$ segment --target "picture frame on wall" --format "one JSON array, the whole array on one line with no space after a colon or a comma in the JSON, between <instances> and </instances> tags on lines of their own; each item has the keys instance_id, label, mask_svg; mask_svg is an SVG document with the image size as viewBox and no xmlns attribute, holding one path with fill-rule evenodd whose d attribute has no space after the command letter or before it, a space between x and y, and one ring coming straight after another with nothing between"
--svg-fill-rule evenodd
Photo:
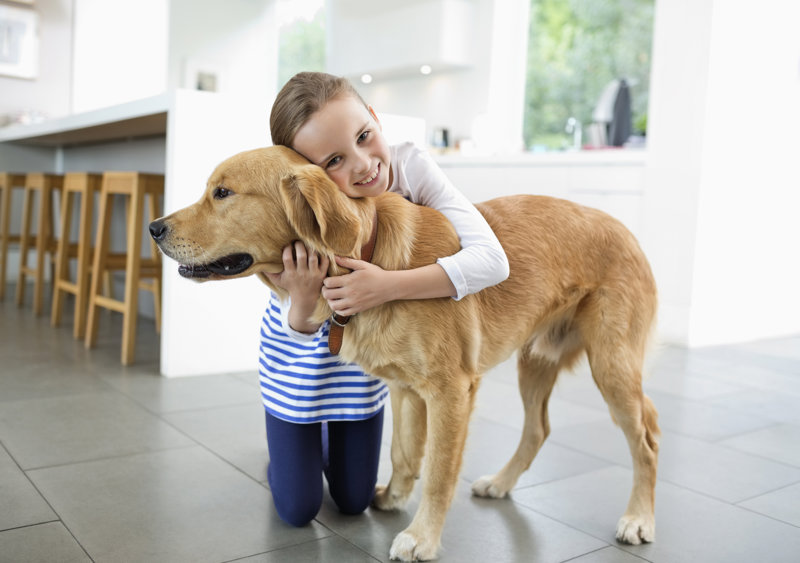
<instances>
[{"instance_id":1,"label":"picture frame on wall","mask_svg":"<svg viewBox=\"0 0 800 563\"><path fill-rule=\"evenodd\" d=\"M39 45L38 28L38 13L33 9L28 7L0 4L0 76L4 76L25 79L33 79L37 77L38 71L38 49ZM32 4L32 2L17 2L23 4Z\"/></svg>"}]
</instances>

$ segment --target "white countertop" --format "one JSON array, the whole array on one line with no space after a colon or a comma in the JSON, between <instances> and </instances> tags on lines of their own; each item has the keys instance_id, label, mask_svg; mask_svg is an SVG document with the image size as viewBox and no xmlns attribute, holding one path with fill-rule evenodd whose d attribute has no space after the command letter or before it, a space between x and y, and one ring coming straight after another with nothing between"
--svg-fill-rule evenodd
<instances>
[{"instance_id":1,"label":"white countertop","mask_svg":"<svg viewBox=\"0 0 800 563\"><path fill-rule=\"evenodd\" d=\"M597 149L599 150L559 151L536 153L521 153L498 155L467 155L455 153L434 154L434 159L442 168L457 167L517 167L540 166L644 166L647 155L646 149Z\"/></svg>"},{"instance_id":2,"label":"white countertop","mask_svg":"<svg viewBox=\"0 0 800 563\"><path fill-rule=\"evenodd\" d=\"M0 142L8 142L28 145L45 146L59 146L110 141L126 138L166 134L167 112L173 100L173 94L168 92L159 95L122 104L25 125L17 124L0 128Z\"/></svg>"}]
</instances>

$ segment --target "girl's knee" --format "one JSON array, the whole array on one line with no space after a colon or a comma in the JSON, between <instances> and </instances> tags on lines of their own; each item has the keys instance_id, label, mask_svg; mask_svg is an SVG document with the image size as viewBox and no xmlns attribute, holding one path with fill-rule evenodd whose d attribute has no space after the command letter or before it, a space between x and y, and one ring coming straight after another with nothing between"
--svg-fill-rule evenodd
<instances>
[{"instance_id":1,"label":"girl's knee","mask_svg":"<svg viewBox=\"0 0 800 563\"><path fill-rule=\"evenodd\" d=\"M374 496L374 483L369 489L360 487L360 490L341 490L335 487L331 487L330 493L340 512L346 515L357 515L363 513L370 505Z\"/></svg>"},{"instance_id":2,"label":"girl's knee","mask_svg":"<svg viewBox=\"0 0 800 563\"><path fill-rule=\"evenodd\" d=\"M278 498L274 498L274 503L279 516L285 523L295 527L303 527L309 524L317 515L321 506L321 501L314 505L310 504L302 505L292 502L281 502Z\"/></svg>"},{"instance_id":3,"label":"girl's knee","mask_svg":"<svg viewBox=\"0 0 800 563\"><path fill-rule=\"evenodd\" d=\"M281 520L292 526L299 527L306 526L318 513L322 503L322 493L321 482L317 483L313 480L303 483L277 479L274 473L272 463L268 469L268 480L272 493L274 505ZM322 481L320 476L317 481Z\"/></svg>"}]
</instances>

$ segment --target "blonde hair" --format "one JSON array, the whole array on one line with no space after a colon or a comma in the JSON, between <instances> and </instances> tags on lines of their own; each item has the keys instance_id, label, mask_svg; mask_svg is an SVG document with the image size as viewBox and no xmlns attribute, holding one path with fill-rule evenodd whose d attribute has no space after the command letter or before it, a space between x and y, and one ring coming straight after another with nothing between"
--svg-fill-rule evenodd
<instances>
[{"instance_id":1,"label":"blonde hair","mask_svg":"<svg viewBox=\"0 0 800 563\"><path fill-rule=\"evenodd\" d=\"M351 95L368 107L362 98L347 79L322 72L300 72L291 78L283 87L278 94L272 108L270 118L270 130L273 144L291 147L298 131L309 119L312 115L323 107L332 99L345 95Z\"/></svg>"}]
</instances>

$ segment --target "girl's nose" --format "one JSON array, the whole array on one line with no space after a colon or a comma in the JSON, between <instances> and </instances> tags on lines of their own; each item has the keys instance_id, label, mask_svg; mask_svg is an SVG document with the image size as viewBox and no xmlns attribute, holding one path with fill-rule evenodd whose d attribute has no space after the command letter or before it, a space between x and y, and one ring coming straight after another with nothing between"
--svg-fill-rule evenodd
<instances>
[{"instance_id":1,"label":"girl's nose","mask_svg":"<svg viewBox=\"0 0 800 563\"><path fill-rule=\"evenodd\" d=\"M357 173L361 174L365 174L369 172L371 168L371 157L365 152L361 152L363 153L359 153L359 157L357 163L356 169Z\"/></svg>"}]
</instances>

